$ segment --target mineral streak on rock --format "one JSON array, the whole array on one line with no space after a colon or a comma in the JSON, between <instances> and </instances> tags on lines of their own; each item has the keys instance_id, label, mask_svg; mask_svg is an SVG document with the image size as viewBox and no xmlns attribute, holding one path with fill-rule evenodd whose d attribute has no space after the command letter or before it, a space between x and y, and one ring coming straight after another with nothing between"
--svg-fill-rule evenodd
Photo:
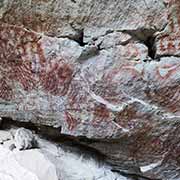
<instances>
[{"instance_id":1,"label":"mineral streak on rock","mask_svg":"<svg viewBox=\"0 0 180 180\"><path fill-rule=\"evenodd\" d=\"M73 67L60 56L55 53L48 56L44 53L43 45L41 41L42 36L36 33L14 25L1 24L0 27L0 45L0 55L1 59L0 63L1 67L0 82L1 86L0 95L1 98L8 101L15 99L16 101L17 95L14 91L16 86L19 84L23 91L31 92L34 90L43 89L43 91L54 95L64 96L67 92L73 75ZM21 99L21 95L18 96L21 101L25 98L24 97ZM28 107L24 107L23 110L28 110ZM51 41L48 38L46 42Z\"/></svg>"},{"instance_id":2,"label":"mineral streak on rock","mask_svg":"<svg viewBox=\"0 0 180 180\"><path fill-rule=\"evenodd\" d=\"M104 126L106 130L110 123L118 129L122 126L118 126L119 119L116 113L123 111L128 113L128 105L132 106L136 103L145 108L145 112L150 110L146 108L155 105L156 107L171 113L179 114L179 93L178 74L180 66L178 58L172 61L168 59L158 62L145 63L141 61L137 62L120 62L116 61L114 65L100 72L97 67L93 70L94 65L90 64L75 74L73 64L66 59L62 58L57 52L50 52L54 50L50 46L54 47L57 42L45 37L41 37L38 33L26 30L22 27L10 26L6 24L1 24L1 39L2 43L1 48L1 85L1 98L8 101L22 97L15 93L16 84L19 82L24 92L33 93L23 109L26 111L36 109L42 103L37 100L39 91L45 95L43 96L49 97L47 111L52 108L52 104L59 105L50 97L55 96L62 102L62 109L56 109L64 115L69 131L75 130L81 127L81 122L84 124L88 123L93 126L98 127ZM135 112L140 114L141 111L137 106ZM20 109L22 102L20 101L17 109ZM124 55L124 57L129 57L129 53ZM31 104L31 109L28 109L28 104ZM138 54L134 54L135 58L139 56ZM130 119L136 119L135 115ZM116 126L113 119L116 118ZM98 81L94 80L101 77ZM147 113L143 113L145 117ZM52 43L47 44L48 41ZM171 86L173 89L169 90ZM93 58L98 58L98 56ZM128 124L126 128L128 129Z\"/></svg>"},{"instance_id":3,"label":"mineral streak on rock","mask_svg":"<svg viewBox=\"0 0 180 180\"><path fill-rule=\"evenodd\" d=\"M69 65L62 60L64 59L59 59L61 60L51 60L48 64L48 65L44 67L40 74L40 80L41 84L46 92L55 95L64 96L66 95L70 84L73 76L73 68Z\"/></svg>"}]
</instances>

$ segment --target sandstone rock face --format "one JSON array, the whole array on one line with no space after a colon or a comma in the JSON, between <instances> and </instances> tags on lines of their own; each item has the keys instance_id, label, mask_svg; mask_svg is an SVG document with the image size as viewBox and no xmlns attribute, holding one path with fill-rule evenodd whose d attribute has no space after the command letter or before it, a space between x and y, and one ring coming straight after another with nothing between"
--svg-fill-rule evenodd
<instances>
[{"instance_id":1,"label":"sandstone rock face","mask_svg":"<svg viewBox=\"0 0 180 180\"><path fill-rule=\"evenodd\" d=\"M5 0L0 3L0 115L4 117L10 117L14 120L46 125L56 127L61 127L61 133L74 136L81 136L100 140L88 144L108 156L111 162L116 160L121 164L125 161L138 164L148 176L166 179L180 178L180 174L176 171L179 165L179 150L180 90L180 52L179 32L180 4L178 0L133 0L112 1L108 0L97 1L89 0L85 2L81 0L39 1L19 1ZM149 166L152 170L145 172L143 167ZM168 168L172 170L167 172Z\"/></svg>"}]
</instances>

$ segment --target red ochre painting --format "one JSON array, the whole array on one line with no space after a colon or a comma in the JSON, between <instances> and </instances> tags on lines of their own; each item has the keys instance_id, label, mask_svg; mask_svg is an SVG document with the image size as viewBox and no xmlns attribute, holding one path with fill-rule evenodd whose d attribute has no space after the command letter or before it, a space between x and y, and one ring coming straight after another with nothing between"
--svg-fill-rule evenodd
<instances>
[{"instance_id":1,"label":"red ochre painting","mask_svg":"<svg viewBox=\"0 0 180 180\"><path fill-rule=\"evenodd\" d=\"M158 36L157 51L157 55L176 55L180 53L180 15L180 1L176 0L170 0L168 1L167 2L168 9L167 13L167 17L168 23L164 31Z\"/></svg>"},{"instance_id":2,"label":"red ochre painting","mask_svg":"<svg viewBox=\"0 0 180 180\"><path fill-rule=\"evenodd\" d=\"M102 122L108 122L111 115L111 109L101 102L96 102L96 99L92 100L91 96L84 86L88 83L88 80L81 78L77 81L73 80L74 76L74 66L69 60L59 56L51 57L45 54L46 48L45 50L41 39L43 38L41 34L30 31L24 28L5 24L0 24L0 64L1 68L0 73L0 95L1 99L9 101L13 100L16 96L14 90L17 83L21 86L23 90L29 93L33 90L38 91L42 91L49 96L66 97L67 101L63 110L68 126L68 130L73 130L82 121L80 113L84 112L92 114L90 121L94 127ZM141 61L137 62L130 61L128 62L124 61L123 63L114 67L111 67L105 71L103 77L100 82L102 85L96 93L109 103L118 105L131 99L124 93L128 87L130 92L130 93L135 95L139 93L143 94L144 98L171 112L179 112L180 102L179 92L180 90L179 85L176 81L176 77L180 71L180 65L179 61L170 62L168 61L145 64ZM133 90L133 85L139 84L139 87L143 87L145 81L149 81L154 89L148 94L144 89L137 89ZM132 52L136 52L134 55L138 56L138 51L132 47ZM133 114L137 115L139 110L133 110L131 106L131 111L138 111ZM89 84L91 91L93 88L93 84ZM161 47L161 49L169 49L169 44L168 47ZM127 81L131 82L131 86L127 84ZM79 74L83 74L84 72L80 70ZM163 87L167 85L167 89ZM94 72L95 75L98 72ZM174 87L172 89L168 87Z\"/></svg>"}]
</instances>

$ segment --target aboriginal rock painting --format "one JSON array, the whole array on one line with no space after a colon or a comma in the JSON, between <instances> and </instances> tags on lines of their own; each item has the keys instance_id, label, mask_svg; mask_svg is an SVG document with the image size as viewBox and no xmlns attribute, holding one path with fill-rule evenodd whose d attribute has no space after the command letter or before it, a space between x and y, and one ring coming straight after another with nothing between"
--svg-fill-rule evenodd
<instances>
[{"instance_id":1,"label":"aboriginal rock painting","mask_svg":"<svg viewBox=\"0 0 180 180\"><path fill-rule=\"evenodd\" d=\"M11 25L1 24L0 27L0 98L11 102L14 98L17 105L17 110L21 110L28 111L44 109L44 108L39 107L38 98L35 94L25 97L21 94L16 94L14 90L16 89L17 85L21 88L26 92L31 93L32 90L38 91L42 91L47 94L43 98L51 100L50 96L52 95L60 97L66 95L68 91L73 75L73 70L72 66L61 57L57 56L51 56L45 55L43 45L41 39L42 39L41 35L25 29L24 28ZM66 113L67 119L68 122L72 122L72 118L70 114ZM47 101L44 101L49 103L47 107L55 103ZM72 125L68 128L72 129L74 127Z\"/></svg>"},{"instance_id":2,"label":"aboriginal rock painting","mask_svg":"<svg viewBox=\"0 0 180 180\"><path fill-rule=\"evenodd\" d=\"M11 86L9 84L8 86L8 81L5 79L7 78L2 76L0 80L0 97L5 100L11 100L11 99L13 96L13 91Z\"/></svg>"},{"instance_id":3,"label":"aboriginal rock painting","mask_svg":"<svg viewBox=\"0 0 180 180\"><path fill-rule=\"evenodd\" d=\"M161 107L168 109L170 112L177 113L179 112L180 102L180 85L179 80L180 64L178 59L176 63L166 62L163 63L155 68L156 77L155 75L154 78L154 88L151 89L149 94L147 94L150 99Z\"/></svg>"},{"instance_id":4,"label":"aboriginal rock painting","mask_svg":"<svg viewBox=\"0 0 180 180\"><path fill-rule=\"evenodd\" d=\"M130 43L128 44L124 47L123 48L121 51L122 54L121 55L128 59L141 60L145 60L143 59L147 58L148 54L148 50L146 46L141 45L137 43L138 44L134 43Z\"/></svg>"},{"instance_id":5,"label":"aboriginal rock painting","mask_svg":"<svg viewBox=\"0 0 180 180\"><path fill-rule=\"evenodd\" d=\"M50 93L54 95L66 95L72 76L73 72L72 67L65 62L63 58L50 59L47 57L45 57L41 42L41 36L33 32L25 30L20 27L5 25L0 25L0 56L1 74L1 78L6 77L6 82L14 80L14 81L19 82L22 86L24 90L29 91L38 87L36 86L41 86L45 91ZM8 98L6 91L2 89L0 94L2 98ZM4 85L1 87L5 87L9 86L1 81ZM7 88L7 90L11 91L11 88ZM12 96L12 92L8 94Z\"/></svg>"},{"instance_id":6,"label":"aboriginal rock painting","mask_svg":"<svg viewBox=\"0 0 180 180\"><path fill-rule=\"evenodd\" d=\"M133 100L139 98L143 101L156 106L163 109L167 112L175 113L179 114L180 102L180 83L179 85L178 80L180 69L180 64L178 58L177 61L172 63L171 61L154 63L144 64L140 62L128 63L119 66L116 66L103 75L102 82L98 84L94 84L93 91L102 98L107 101L95 110L94 116L93 123L97 122L97 124L103 121L108 121L110 118L110 112L114 111L113 109L107 108L109 103L115 107L120 106L124 103L132 102L128 106L118 113L116 113L116 122L120 121L120 125L133 126L136 122L137 119L150 119L151 113L141 111L145 105L139 101Z\"/></svg>"},{"instance_id":7,"label":"aboriginal rock painting","mask_svg":"<svg viewBox=\"0 0 180 180\"><path fill-rule=\"evenodd\" d=\"M178 0L169 0L168 3L168 14L167 18L169 23L168 23L167 27L163 33L158 37L157 50L157 54L160 55L168 55L173 54L171 55L176 55L180 53L180 1Z\"/></svg>"},{"instance_id":8,"label":"aboriginal rock painting","mask_svg":"<svg viewBox=\"0 0 180 180\"><path fill-rule=\"evenodd\" d=\"M0 98L9 101L15 98L24 99L24 96L17 95L14 90L18 83L27 94L33 91L42 91L47 99L46 103L52 104L52 108L58 104L62 103L62 109L60 109L63 114L67 124L67 128L72 131L81 123L86 121L95 127L104 123L110 122L117 114L117 120L122 122L128 126L132 125L134 121L127 123L129 120L126 116L131 117L131 120L143 118L146 114L141 114L141 110L133 108L133 104L128 108L121 111L117 107L132 100L140 95L144 100L154 104L171 112L179 112L180 102L180 89L178 81L180 66L179 59L172 62L169 61L144 63L140 61L138 62L126 62L113 65L102 72L101 79L92 78L98 74L98 70L90 71L84 68L75 74L74 65L67 60L55 54L55 56L49 56L41 40L43 37L36 33L19 27L2 24L0 26ZM39 93L35 93L29 101L26 99L32 109L39 104L37 97ZM86 73L83 71L87 71L88 76L92 77L90 82L87 77L83 78L81 75ZM132 52L136 57L138 52ZM55 97L56 101L49 97ZM46 106L42 109L46 111ZM19 106L21 105L21 101L19 101Z\"/></svg>"},{"instance_id":9,"label":"aboriginal rock painting","mask_svg":"<svg viewBox=\"0 0 180 180\"><path fill-rule=\"evenodd\" d=\"M92 122L91 122L94 127L99 126L100 123L103 122L107 122L111 119L110 116L110 112L104 104L98 104L97 106L97 103L94 107L93 111L92 109L93 114L93 118Z\"/></svg>"},{"instance_id":10,"label":"aboriginal rock painting","mask_svg":"<svg viewBox=\"0 0 180 180\"><path fill-rule=\"evenodd\" d=\"M1 24L0 27L0 57L1 75L0 73L1 78L7 77L5 79L8 83L12 81L13 80L18 82L22 85L25 90L30 90L36 86L36 78L32 67L34 62L37 58L40 62L44 60L42 55L39 53L43 52L41 50L40 44L38 43L39 37L34 35L34 33L27 31L26 31L19 27L10 26ZM6 93L8 93L12 98L12 95L11 88L7 88L6 92L3 87L7 87L4 82L3 84L5 84L1 86L1 98L7 99L11 97L7 97Z\"/></svg>"},{"instance_id":11,"label":"aboriginal rock painting","mask_svg":"<svg viewBox=\"0 0 180 180\"><path fill-rule=\"evenodd\" d=\"M70 115L72 114L67 111L65 111L65 117L68 127L67 126L68 130L72 131L75 127L78 127L76 126L80 123L76 120L77 119L72 116L74 115Z\"/></svg>"}]
</instances>

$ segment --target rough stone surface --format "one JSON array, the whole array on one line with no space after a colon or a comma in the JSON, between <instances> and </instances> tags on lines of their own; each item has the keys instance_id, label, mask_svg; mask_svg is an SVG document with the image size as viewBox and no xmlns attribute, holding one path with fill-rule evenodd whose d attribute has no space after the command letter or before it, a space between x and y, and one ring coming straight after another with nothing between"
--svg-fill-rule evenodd
<instances>
[{"instance_id":1,"label":"rough stone surface","mask_svg":"<svg viewBox=\"0 0 180 180\"><path fill-rule=\"evenodd\" d=\"M6 143L0 146L0 168L1 166L0 175L0 179L3 180L45 180L43 179L50 180L80 180L84 179L89 180L95 179L93 180L128 180L130 179L117 173L112 173L110 166L103 164L102 165L95 159L85 159L83 153L76 154L73 152L66 152L59 146L46 140L42 139L38 139L39 149L35 149L25 150L19 151L17 148L12 151L8 149ZM6 135L9 132L7 131L2 132ZM9 144L12 143L10 139Z\"/></svg>"},{"instance_id":2,"label":"rough stone surface","mask_svg":"<svg viewBox=\"0 0 180 180\"><path fill-rule=\"evenodd\" d=\"M17 129L17 130L14 136L15 145L17 149L21 150L30 149L34 147L35 147L36 142L35 137L32 132L24 128L21 128Z\"/></svg>"},{"instance_id":3,"label":"rough stone surface","mask_svg":"<svg viewBox=\"0 0 180 180\"><path fill-rule=\"evenodd\" d=\"M167 17L168 22L167 24L162 32L158 33L156 40L156 47L157 51L156 55L161 57L164 56L179 56L180 54L180 32L179 34L180 27L180 23L179 19L180 13L180 2L177 0L168 0L167 3L167 10L168 8Z\"/></svg>"},{"instance_id":4,"label":"rough stone surface","mask_svg":"<svg viewBox=\"0 0 180 180\"><path fill-rule=\"evenodd\" d=\"M180 104L180 51L179 32L180 4L178 0L124 0L120 1L112 0L104 0L100 1L90 0L85 1L79 0L42 1L31 0L20 1L2 0L0 4L0 117L10 117L14 120L28 122L61 128L61 133L74 136L79 136L93 139L94 141L82 143L97 149L102 153L106 155L108 160L120 167L130 163L141 168L144 173L153 178L174 179L180 178L179 167L179 146Z\"/></svg>"}]
</instances>

